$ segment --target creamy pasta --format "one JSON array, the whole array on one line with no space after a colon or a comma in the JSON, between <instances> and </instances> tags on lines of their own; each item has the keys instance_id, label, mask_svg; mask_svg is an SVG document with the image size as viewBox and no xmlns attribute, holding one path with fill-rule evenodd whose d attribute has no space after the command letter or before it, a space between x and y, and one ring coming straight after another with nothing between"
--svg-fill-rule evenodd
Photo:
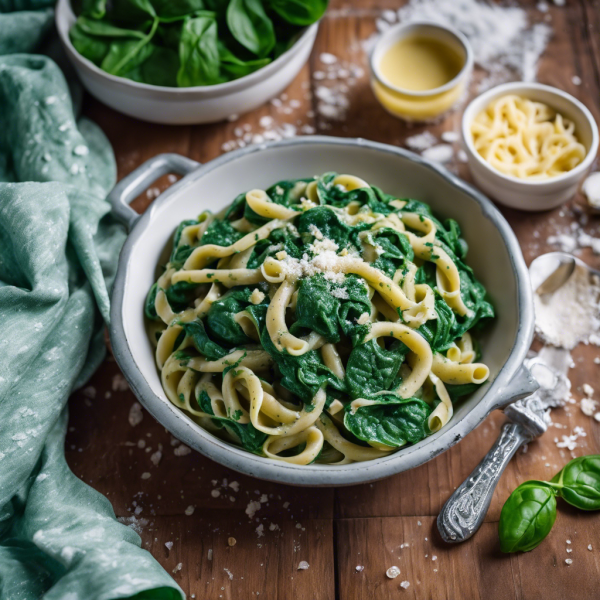
<instances>
[{"instance_id":1,"label":"creamy pasta","mask_svg":"<svg viewBox=\"0 0 600 600\"><path fill-rule=\"evenodd\" d=\"M524 179L547 179L566 173L582 162L586 154L586 148L577 140L574 123L564 117L545 104L511 94L499 98L490 103L471 123L471 132L475 149L488 163L501 173Z\"/></svg>"},{"instance_id":2,"label":"creamy pasta","mask_svg":"<svg viewBox=\"0 0 600 600\"><path fill-rule=\"evenodd\" d=\"M208 212L180 224L175 233L170 261L148 294L145 310L150 337L156 348L156 359L167 398L191 419L222 439L269 459L304 465L312 463L343 464L380 458L443 428L452 417L454 401L478 388L489 377L489 368L478 360L479 351L470 332L495 315L483 288L463 260L468 250L455 220L439 221L426 204L415 200L400 200L354 176L328 173L320 177L282 181L265 190L253 190L239 195L228 208L215 215Z\"/></svg>"}]
</instances>

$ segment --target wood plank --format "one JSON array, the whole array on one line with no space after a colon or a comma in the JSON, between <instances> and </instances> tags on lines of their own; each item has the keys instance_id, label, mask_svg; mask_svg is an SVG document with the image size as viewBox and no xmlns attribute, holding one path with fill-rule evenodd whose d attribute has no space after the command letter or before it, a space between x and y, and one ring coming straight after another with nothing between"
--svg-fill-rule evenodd
<instances>
[{"instance_id":1,"label":"wood plank","mask_svg":"<svg viewBox=\"0 0 600 600\"><path fill-rule=\"evenodd\" d=\"M198 512L184 518L172 517L157 517L143 534L144 545L192 598L203 599L243 599L255 597L271 599L304 598L318 600L328 600L334 597L333 533L331 520L312 520L298 530L292 522L280 522L278 531L269 531L267 527L264 536L258 537L255 530L256 524L245 521L237 522L216 513L205 517ZM306 570L297 570L301 560L310 564ZM230 546L230 537L235 539L234 545Z\"/></svg>"}]
</instances>

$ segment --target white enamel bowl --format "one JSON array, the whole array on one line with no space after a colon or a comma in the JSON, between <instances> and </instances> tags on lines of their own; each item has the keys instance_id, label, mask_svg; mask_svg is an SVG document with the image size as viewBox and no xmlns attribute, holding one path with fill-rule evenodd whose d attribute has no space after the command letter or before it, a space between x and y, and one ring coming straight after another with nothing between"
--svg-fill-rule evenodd
<instances>
[{"instance_id":1,"label":"white enamel bowl","mask_svg":"<svg viewBox=\"0 0 600 600\"><path fill-rule=\"evenodd\" d=\"M156 419L183 442L214 460L240 472L261 478L290 484L319 486L356 484L382 478L420 465L452 446L479 424L490 411L532 391L537 387L522 367L532 337L534 320L528 273L515 236L504 218L489 200L444 169L402 149L363 140L322 137L302 137L260 147L254 146L226 154L203 166L178 155L161 155L143 165L119 183L110 196L114 214L129 227L130 233L122 251L113 292L110 333L114 355L135 394ZM216 211L229 204L240 192L254 188L264 188L281 179L304 177L329 170L354 174L400 198L409 197L427 202L441 218L456 217L470 247L468 262L489 291L497 311L497 319L481 339L484 360L490 369L490 380L472 396L457 404L453 418L446 427L419 443L377 460L338 466L317 465L298 466L256 456L219 440L197 425L169 402L163 391L155 363L153 349L146 335L143 311L145 297L157 274L157 265L163 264L173 233L180 221L194 216L206 209ZM141 217L127 205L158 177L169 172L186 174L181 180L159 196Z\"/></svg>"},{"instance_id":2,"label":"white enamel bowl","mask_svg":"<svg viewBox=\"0 0 600 600\"><path fill-rule=\"evenodd\" d=\"M476 184L485 192L500 203L513 208L528 211L543 211L557 207L574 196L580 183L590 169L598 151L599 138L597 125L591 113L580 101L563 91L546 85L531 83L516 82L500 85L489 90L474 99L468 106L463 115L462 122L462 136L470 170ZM585 159L572 170L562 175L546 180L530 181L503 174L495 169L481 157L474 147L470 127L474 118L494 100L508 94L513 94L544 103L575 123L576 135L587 151Z\"/></svg>"},{"instance_id":3,"label":"white enamel bowl","mask_svg":"<svg viewBox=\"0 0 600 600\"><path fill-rule=\"evenodd\" d=\"M161 87L136 82L108 74L76 51L69 38L69 31L76 19L68 0L58 0L55 20L60 39L67 55L87 91L110 107L127 115L147 121L164 124L196 124L220 121L234 115L239 115L257 108L281 92L291 83L307 60L313 46L318 27L317 23L308 27L292 47L270 64L251 74L234 81L211 86L184 88Z\"/></svg>"}]
</instances>

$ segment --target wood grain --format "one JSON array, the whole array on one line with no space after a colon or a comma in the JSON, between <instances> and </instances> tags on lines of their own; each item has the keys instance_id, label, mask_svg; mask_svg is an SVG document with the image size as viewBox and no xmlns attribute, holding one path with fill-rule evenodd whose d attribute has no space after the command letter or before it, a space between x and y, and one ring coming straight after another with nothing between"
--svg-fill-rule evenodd
<instances>
[{"instance_id":1,"label":"wood grain","mask_svg":"<svg viewBox=\"0 0 600 600\"><path fill-rule=\"evenodd\" d=\"M533 553L503 556L498 547L497 524L503 502L518 483L531 478L549 478L573 456L600 452L600 424L581 413L578 403L553 411L550 431L514 458L500 481L484 524L474 539L455 547L444 545L435 529L435 519L444 501L475 466L496 438L504 417L498 411L455 447L419 468L372 484L334 489L303 489L263 482L236 473L186 449L146 413L139 425L131 426L127 417L136 397L125 387L115 362L109 356L86 389L73 394L66 456L76 475L109 497L118 516L140 531L143 544L190 595L207 599L230 598L378 600L388 598L560 600L571 597L572 581L576 581L579 600L596 599L600 565L600 521L597 515L580 513L560 503L558 520L549 538ZM119 114L86 96L84 113L100 125L114 146L120 178L159 152L177 152L204 163L221 154L244 126L252 135L264 133L264 117L271 117L275 126L290 122L300 133L306 125L323 134L366 138L402 146L407 138L426 129L438 136L445 131L459 131L460 111L450 114L434 126L409 126L385 113L370 91L364 42L374 31L382 9L399 7L398 0L333 0L323 21L310 60L281 99L231 121L212 125L179 127L148 124ZM600 121L600 0L574 0L562 8L549 3L548 13L539 12L536 0L521 3L534 21L550 19L555 34L539 64L539 81L562 88L580 98ZM568 229L575 221L596 237L600 234L599 217L587 214L581 195L564 206L550 212L531 214L501 208L518 236L526 261L551 249L547 237ZM575 366L570 373L575 401L580 401L584 382L600 390L599 368L594 362L600 349L581 345L572 353ZM347 86L348 106L342 118L318 118L319 86ZM320 59L321 52L332 52L345 65L361 70L351 83L321 78L327 67ZM573 452L558 448L555 441L580 425L587 434ZM171 182L164 176L133 204L141 212ZM456 159L446 166L468 180L468 167ZM600 269L600 257L584 251L581 258ZM384 573L393 564L401 569L400 577L390 580ZM299 561L308 561L309 569L298 571ZM472 94L482 74L475 73Z\"/></svg>"}]
</instances>

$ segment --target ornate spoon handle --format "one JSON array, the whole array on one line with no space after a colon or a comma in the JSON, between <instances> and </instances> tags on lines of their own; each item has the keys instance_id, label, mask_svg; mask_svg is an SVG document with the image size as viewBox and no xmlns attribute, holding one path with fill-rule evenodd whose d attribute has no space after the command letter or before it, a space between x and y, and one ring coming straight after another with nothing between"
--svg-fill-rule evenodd
<instances>
[{"instance_id":1,"label":"ornate spoon handle","mask_svg":"<svg viewBox=\"0 0 600 600\"><path fill-rule=\"evenodd\" d=\"M521 445L532 440L534 436L521 424L508 422L504 425L498 438L490 450L466 480L457 488L444 505L437 519L437 526L442 538L449 543L456 543L464 541L472 536L478 529L483 521L491 501L494 490L506 466Z\"/></svg>"}]
</instances>

